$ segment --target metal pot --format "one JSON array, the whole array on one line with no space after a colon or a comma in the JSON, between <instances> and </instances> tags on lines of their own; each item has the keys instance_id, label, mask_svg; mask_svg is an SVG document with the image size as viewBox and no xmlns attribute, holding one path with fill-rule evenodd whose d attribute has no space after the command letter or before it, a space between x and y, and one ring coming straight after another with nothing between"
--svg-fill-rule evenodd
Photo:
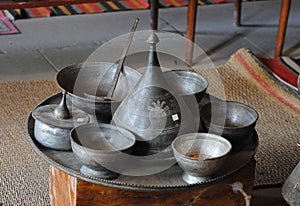
<instances>
[{"instance_id":1,"label":"metal pot","mask_svg":"<svg viewBox=\"0 0 300 206\"><path fill-rule=\"evenodd\" d=\"M113 100L104 99L112 86L113 79L117 68L117 64L102 62L94 62L92 63L75 64L66 67L59 71L56 77L57 83L62 89L67 91L70 99L74 106L88 113L91 118L91 122L103 122L108 123L111 121L112 115L123 99L134 86L141 76L141 74L135 70L125 66L124 69L120 76L114 93Z\"/></svg>"},{"instance_id":2,"label":"metal pot","mask_svg":"<svg viewBox=\"0 0 300 206\"><path fill-rule=\"evenodd\" d=\"M110 169L114 165L121 165L124 158L122 153L130 153L130 149L135 143L135 136L130 132L126 130L116 126L109 124L99 124L94 123L90 124L82 125L75 128L71 131L71 142L72 150L74 154L83 164L80 169L81 173L91 176L94 176L106 179L116 179L119 175L117 171Z\"/></svg>"},{"instance_id":3,"label":"metal pot","mask_svg":"<svg viewBox=\"0 0 300 206\"><path fill-rule=\"evenodd\" d=\"M37 141L42 145L51 149L60 150L71 150L70 136L70 132L74 127L80 125L89 123L89 118L87 114L81 110L74 108L70 111L68 109L66 105L66 94L64 94L61 102L59 105L55 104L47 105L39 107L33 110L32 115L35 120L34 135Z\"/></svg>"},{"instance_id":4,"label":"metal pot","mask_svg":"<svg viewBox=\"0 0 300 206\"><path fill-rule=\"evenodd\" d=\"M208 85L208 83L206 79L201 75L195 72L187 70L170 70L172 71L168 71L164 72L164 76L167 81L174 86L175 91L182 97L188 99L185 101L188 101L189 97L194 97L198 103L202 100L207 89Z\"/></svg>"}]
</instances>

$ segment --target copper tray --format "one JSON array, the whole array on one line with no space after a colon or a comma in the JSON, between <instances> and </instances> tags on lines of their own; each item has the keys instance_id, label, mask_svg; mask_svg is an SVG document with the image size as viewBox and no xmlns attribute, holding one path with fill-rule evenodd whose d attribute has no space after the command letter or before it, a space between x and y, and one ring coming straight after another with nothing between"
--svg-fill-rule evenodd
<instances>
[{"instance_id":1,"label":"copper tray","mask_svg":"<svg viewBox=\"0 0 300 206\"><path fill-rule=\"evenodd\" d=\"M80 173L81 162L75 157L72 151L59 151L46 148L39 144L34 137L34 127L35 121L30 112L28 119L27 126L30 142L34 150L45 160L51 165L60 170L70 175L89 182L106 186L123 189L128 189L142 191L176 191L181 190L194 189L207 186L225 178L234 173L249 163L253 159L258 147L258 137L256 132L252 137L248 139L246 146L240 151L231 154L228 160L229 164L225 163L221 170L213 177L203 182L194 184L188 184L182 180L182 169L177 164L166 170L160 173L148 176L136 177L126 176L122 175L118 178L113 180L109 180L88 176ZM60 103L59 102L61 98L61 93L57 93L49 97L39 104L37 107L44 105Z\"/></svg>"}]
</instances>

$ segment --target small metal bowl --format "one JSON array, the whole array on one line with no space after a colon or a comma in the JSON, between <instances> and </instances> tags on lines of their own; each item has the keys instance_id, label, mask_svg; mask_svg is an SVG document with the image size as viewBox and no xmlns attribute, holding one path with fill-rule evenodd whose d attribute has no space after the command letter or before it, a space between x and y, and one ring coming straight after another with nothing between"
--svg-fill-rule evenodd
<instances>
[{"instance_id":1,"label":"small metal bowl","mask_svg":"<svg viewBox=\"0 0 300 206\"><path fill-rule=\"evenodd\" d=\"M79 171L84 174L89 176L93 176L105 179L113 179L118 178L119 174L115 172L108 169L109 165L114 164L120 164L117 162L122 161L121 157L123 153L129 153L131 149L135 143L135 136L130 132L122 128L109 124L100 124L94 123L90 124L82 125L75 128L71 131L71 145L74 155L84 164Z\"/></svg>"},{"instance_id":2,"label":"small metal bowl","mask_svg":"<svg viewBox=\"0 0 300 206\"><path fill-rule=\"evenodd\" d=\"M197 73L192 71L186 70L171 70L173 71L168 71L164 72L164 76L167 81L172 85L175 90L180 95L184 98L191 97L195 97L197 102L199 103L202 99L205 93L208 86L208 82L207 81L204 77Z\"/></svg>"},{"instance_id":3,"label":"small metal bowl","mask_svg":"<svg viewBox=\"0 0 300 206\"><path fill-rule=\"evenodd\" d=\"M117 64L102 62L92 62L90 63L76 64L65 67L57 73L56 80L58 84L62 89L67 91L70 99L73 105L89 114L92 122L110 123L113 113L127 94L135 85L142 75L135 70L125 66L124 68L124 72L121 72L114 94L113 100L104 99L110 89L111 89L114 76L117 68Z\"/></svg>"},{"instance_id":4,"label":"small metal bowl","mask_svg":"<svg viewBox=\"0 0 300 206\"><path fill-rule=\"evenodd\" d=\"M250 137L251 137L255 129L255 126L258 119L258 113L254 109L249 106L242 103L231 101L218 101L210 103L203 106L200 111L200 117L203 129L207 132L223 136L230 141L233 146L233 150L237 151L243 148L245 140Z\"/></svg>"},{"instance_id":5,"label":"small metal bowl","mask_svg":"<svg viewBox=\"0 0 300 206\"><path fill-rule=\"evenodd\" d=\"M190 184L197 183L205 181L215 174L219 170L226 160L230 153L232 146L229 141L222 137L217 135L205 133L192 133L179 136L172 142L172 147L174 154L174 156L178 164L184 171L182 177L184 181Z\"/></svg>"}]
</instances>

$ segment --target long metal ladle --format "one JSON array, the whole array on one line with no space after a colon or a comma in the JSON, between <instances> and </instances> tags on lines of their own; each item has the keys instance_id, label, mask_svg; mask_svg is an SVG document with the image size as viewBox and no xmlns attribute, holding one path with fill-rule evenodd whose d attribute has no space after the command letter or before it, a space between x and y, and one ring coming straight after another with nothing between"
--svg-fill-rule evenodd
<instances>
[{"instance_id":1,"label":"long metal ladle","mask_svg":"<svg viewBox=\"0 0 300 206\"><path fill-rule=\"evenodd\" d=\"M135 21L130 33L127 43L123 50L121 57L118 63L115 75L113 79L112 86L108 92L106 96L97 96L86 93L84 93L84 95L86 98L98 100L103 101L103 100L108 101L110 101L114 99L112 98L115 91L116 87L120 74L121 71L123 71L124 65L125 60L130 46L134 35L134 33L137 27L138 21L139 23L139 19L138 17Z\"/></svg>"},{"instance_id":2,"label":"long metal ladle","mask_svg":"<svg viewBox=\"0 0 300 206\"><path fill-rule=\"evenodd\" d=\"M106 97L103 98L106 100L112 100L113 95L116 88L117 83L119 78L120 72L123 71L124 63L130 46L134 35L135 30L136 30L139 20L138 17L135 21L130 33L129 38L127 42L127 44L123 50L120 61L119 62L117 68L112 84L112 86L108 93Z\"/></svg>"}]
</instances>

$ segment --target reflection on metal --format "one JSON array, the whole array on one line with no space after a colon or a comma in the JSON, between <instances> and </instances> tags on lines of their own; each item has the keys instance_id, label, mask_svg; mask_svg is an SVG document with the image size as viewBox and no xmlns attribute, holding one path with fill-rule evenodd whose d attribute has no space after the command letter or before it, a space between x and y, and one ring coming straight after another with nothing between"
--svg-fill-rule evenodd
<instances>
[{"instance_id":1,"label":"reflection on metal","mask_svg":"<svg viewBox=\"0 0 300 206\"><path fill-rule=\"evenodd\" d=\"M245 192L243 188L243 184L240 182L235 182L232 184L231 185L233 192L237 193L238 192L239 192L244 196L245 200L245 206L250 206L251 204L251 195L247 195L247 193Z\"/></svg>"},{"instance_id":2,"label":"reflection on metal","mask_svg":"<svg viewBox=\"0 0 300 206\"><path fill-rule=\"evenodd\" d=\"M70 112L66 103L66 93L64 90L61 100L59 104L51 104L47 105L37 108L33 111L32 115L35 119L36 123L35 124L35 137L39 143L46 147L53 149L60 150L71 150L70 137L70 130L75 126L88 123L89 119L88 115L84 112L74 107Z\"/></svg>"},{"instance_id":3,"label":"reflection on metal","mask_svg":"<svg viewBox=\"0 0 300 206\"><path fill-rule=\"evenodd\" d=\"M89 114L93 122L99 121L109 123L112 117L112 114L130 89L132 89L141 76L139 72L124 65L123 71L120 75L114 94L114 100L110 101L102 99L106 96L112 85L114 75L117 69L117 64L102 62L87 62L89 63L78 64L74 64L66 67L59 71L56 77L57 82L61 89L67 91L73 106L82 110Z\"/></svg>"},{"instance_id":4,"label":"reflection on metal","mask_svg":"<svg viewBox=\"0 0 300 206\"><path fill-rule=\"evenodd\" d=\"M70 119L71 117L71 115L67 106L66 101L66 92L64 89L62 93L63 94L62 99L60 103L54 110L54 117L58 118L59 119Z\"/></svg>"},{"instance_id":5,"label":"reflection on metal","mask_svg":"<svg viewBox=\"0 0 300 206\"><path fill-rule=\"evenodd\" d=\"M217 101L206 104L202 107L200 111L201 114L200 117L204 131L222 136L229 140L232 145L233 145L234 151L240 150L241 148L245 146L245 139L252 135L255 130L256 123L259 117L257 111L253 108L245 104L239 102L233 101Z\"/></svg>"},{"instance_id":6,"label":"reflection on metal","mask_svg":"<svg viewBox=\"0 0 300 206\"><path fill-rule=\"evenodd\" d=\"M182 169L177 164L170 168L162 172L154 174L150 176L135 177L133 176L122 175L117 179L111 180L107 180L83 174L80 171L82 164L75 156L74 153L50 149L43 146L38 142L36 140L35 131L34 127L36 123L31 113L28 118L27 123L27 130L30 144L37 153L38 154L51 165L64 172L73 176L89 182L121 189L131 189L139 192L144 191L151 192L155 191L159 192L166 191L179 191L190 189L196 189L196 188L208 186L217 181L223 180L239 170L249 163L253 158L257 151L258 145L258 137L256 131L253 137L249 139L246 145L242 150L235 153L231 153L227 161L231 164L224 164L222 169L214 176L203 182L190 185L182 180ZM52 104L58 104L61 99L61 93L50 96L36 107L37 108ZM153 167L152 162L148 165ZM125 164L131 164L129 162Z\"/></svg>"},{"instance_id":7,"label":"reflection on metal","mask_svg":"<svg viewBox=\"0 0 300 206\"><path fill-rule=\"evenodd\" d=\"M174 91L164 78L164 76L159 63L156 51L156 44L160 41L154 31L150 36L147 41L150 45L148 64L145 72L130 94L125 98L118 108L113 118L113 123L117 125L125 128L131 131L137 135L137 140L136 148L134 152L138 155L146 155L158 153L168 148L170 152L170 145L173 140L178 134L181 128L183 122L182 119L182 109L180 103L180 98L172 91Z\"/></svg>"},{"instance_id":8,"label":"reflection on metal","mask_svg":"<svg viewBox=\"0 0 300 206\"><path fill-rule=\"evenodd\" d=\"M177 137L172 143L172 148L174 152L174 156L178 164L184 171L182 177L184 181L190 184L193 184L205 181L209 179L220 170L229 157L232 146L229 141L222 137L217 135L206 133L190 133Z\"/></svg>"},{"instance_id":9,"label":"reflection on metal","mask_svg":"<svg viewBox=\"0 0 300 206\"><path fill-rule=\"evenodd\" d=\"M84 174L89 176L93 176L105 179L114 179L120 175L114 171L109 170L105 165L118 164L116 165L122 164L121 152L129 153L131 148L135 142L135 136L127 130L118 128L116 126L109 124L101 124L94 123L82 125L73 129L70 136L72 150L74 154L83 164L80 169L80 172Z\"/></svg>"},{"instance_id":10,"label":"reflection on metal","mask_svg":"<svg viewBox=\"0 0 300 206\"><path fill-rule=\"evenodd\" d=\"M282 193L283 197L288 204L292 206L296 206L300 205L300 182L299 178L300 172L300 163L298 163L298 164L294 169L285 182L282 188Z\"/></svg>"},{"instance_id":11,"label":"reflection on metal","mask_svg":"<svg viewBox=\"0 0 300 206\"><path fill-rule=\"evenodd\" d=\"M105 98L107 100L112 100L113 98L114 90L115 92L116 87L120 74L121 70L123 73L124 64L127 54L133 38L134 33L137 27L137 25L139 21L138 17L135 21L130 33L129 38L125 47L123 50L121 58L118 63L117 69L113 79L112 86L107 95Z\"/></svg>"}]
</instances>

